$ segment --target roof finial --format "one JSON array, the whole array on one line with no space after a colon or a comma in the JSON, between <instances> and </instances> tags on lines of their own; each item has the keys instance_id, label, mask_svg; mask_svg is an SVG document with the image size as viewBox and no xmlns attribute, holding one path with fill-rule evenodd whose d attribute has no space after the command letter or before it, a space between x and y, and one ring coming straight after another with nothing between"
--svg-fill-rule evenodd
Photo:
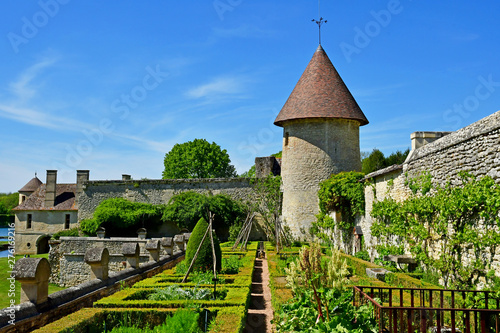
<instances>
[{"instance_id":1,"label":"roof finial","mask_svg":"<svg viewBox=\"0 0 500 333\"><path fill-rule=\"evenodd\" d=\"M323 20L320 13L320 0L318 0L318 14L319 20L313 19L312 18L312 22L314 22L318 25L319 31L319 45L321 45L321 26L323 23L327 23L327 20Z\"/></svg>"}]
</instances>

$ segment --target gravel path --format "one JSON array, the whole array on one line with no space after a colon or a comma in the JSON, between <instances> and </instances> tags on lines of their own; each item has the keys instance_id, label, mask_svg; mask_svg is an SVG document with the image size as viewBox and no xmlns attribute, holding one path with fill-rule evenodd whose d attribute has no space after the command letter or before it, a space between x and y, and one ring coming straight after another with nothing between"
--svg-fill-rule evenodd
<instances>
[{"instance_id":1,"label":"gravel path","mask_svg":"<svg viewBox=\"0 0 500 333\"><path fill-rule=\"evenodd\" d=\"M271 303L271 293L269 285L269 272L267 259L262 259L256 258L254 272L252 279L251 300L247 315L247 320L245 328L243 332L248 333L257 332L273 332L271 321L273 317L273 311Z\"/></svg>"}]
</instances>

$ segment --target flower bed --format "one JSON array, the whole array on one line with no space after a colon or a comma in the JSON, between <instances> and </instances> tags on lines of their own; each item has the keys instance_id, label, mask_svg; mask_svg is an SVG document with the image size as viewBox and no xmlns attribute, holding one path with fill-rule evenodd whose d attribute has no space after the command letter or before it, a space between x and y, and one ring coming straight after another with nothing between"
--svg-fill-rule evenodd
<instances>
[{"instance_id":1,"label":"flower bed","mask_svg":"<svg viewBox=\"0 0 500 333\"><path fill-rule=\"evenodd\" d=\"M153 277L140 281L130 288L124 289L95 303L93 309L83 309L59 320L36 331L40 333L93 332L102 332L105 324L108 331L113 327L131 323L140 327L160 325L179 308L195 308L191 310L200 312L200 317L199 327L203 326L205 316L203 308L208 309L211 332L232 333L241 332L245 325L246 314L250 298L250 290L258 242L249 243L247 252L231 252L229 244L222 244L222 258L232 258L232 270L238 270L238 274L222 274L217 276L224 282L217 285L217 294L224 296L219 299L185 300L149 300L148 296L155 292L155 290L175 285L185 288L207 288L213 290L213 284L201 284L193 282L193 274L186 283L180 283L184 275L176 272L175 268L167 270ZM235 262L235 256L239 259L238 268Z\"/></svg>"}]
</instances>

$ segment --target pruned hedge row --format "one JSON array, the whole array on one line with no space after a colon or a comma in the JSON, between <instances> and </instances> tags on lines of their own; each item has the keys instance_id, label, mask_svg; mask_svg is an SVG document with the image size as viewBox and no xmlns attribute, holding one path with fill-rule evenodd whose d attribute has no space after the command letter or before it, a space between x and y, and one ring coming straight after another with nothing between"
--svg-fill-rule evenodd
<instances>
[{"instance_id":1,"label":"pruned hedge row","mask_svg":"<svg viewBox=\"0 0 500 333\"><path fill-rule=\"evenodd\" d=\"M197 285L191 282L183 284L179 282L184 276L175 273L175 269L169 269L155 276L141 281L132 286L100 300L94 303L94 308L85 308L48 325L36 331L37 333L102 332L104 323L108 330L117 325L129 322L139 325L157 325L163 323L166 317L172 315L177 308L194 306L198 308L208 308L213 320L214 332L227 333L238 333L243 331L246 320L246 314L250 301L251 285L258 242L248 243L247 252L230 252L230 245L226 243L221 244L222 256L240 255L242 266L237 274L229 274L221 275L225 280L224 284L216 286L218 291L228 291L223 300L189 300L161 301L147 300L147 296L156 288L162 288L175 284L191 289ZM200 285L197 287L213 288L213 284L208 285Z\"/></svg>"},{"instance_id":2,"label":"pruned hedge row","mask_svg":"<svg viewBox=\"0 0 500 333\"><path fill-rule=\"evenodd\" d=\"M441 288L441 287L422 281L411 276L405 273L396 273L392 272L385 275L385 282L390 285L397 287L412 288ZM383 268L383 267L346 254L341 255L347 260L347 264L352 268L355 274L362 277L366 277L366 268Z\"/></svg>"}]
</instances>

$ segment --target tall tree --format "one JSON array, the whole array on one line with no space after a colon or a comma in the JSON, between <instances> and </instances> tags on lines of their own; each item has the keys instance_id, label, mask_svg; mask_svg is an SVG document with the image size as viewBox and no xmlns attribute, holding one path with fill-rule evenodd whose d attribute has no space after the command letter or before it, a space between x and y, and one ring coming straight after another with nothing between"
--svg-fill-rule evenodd
<instances>
[{"instance_id":1,"label":"tall tree","mask_svg":"<svg viewBox=\"0 0 500 333\"><path fill-rule=\"evenodd\" d=\"M208 178L227 178L236 177L237 174L234 166L229 163L231 162L227 152L214 142L210 143L204 139L194 139L196 140L174 145L170 152L165 155L164 164L165 168L162 175L162 179Z\"/></svg>"}]
</instances>

